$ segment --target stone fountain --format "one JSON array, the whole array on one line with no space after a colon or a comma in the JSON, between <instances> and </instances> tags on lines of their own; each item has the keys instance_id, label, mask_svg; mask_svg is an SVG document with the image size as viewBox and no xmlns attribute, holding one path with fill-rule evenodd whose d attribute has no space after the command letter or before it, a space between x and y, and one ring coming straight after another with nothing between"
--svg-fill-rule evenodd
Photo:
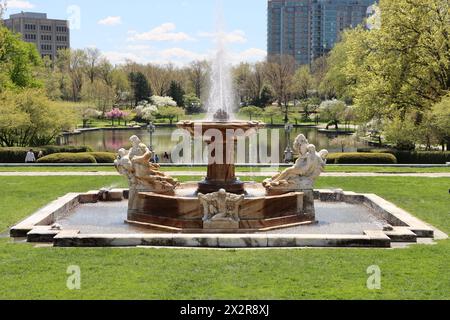
<instances>
[{"instance_id":1,"label":"stone fountain","mask_svg":"<svg viewBox=\"0 0 450 320\"><path fill-rule=\"evenodd\" d=\"M128 178L130 186L129 192L128 223L164 232L179 233L246 233L267 231L306 224L315 223L315 216L313 186L314 182L324 169L326 161L327 151L316 152L315 145L310 145L303 135L298 136L294 144L294 149L301 155L294 166L267 180L262 184L241 182L235 175L234 152L236 136L229 133L235 130L245 130L247 135L256 131L264 125L258 122L228 121L224 118L210 121L192 122L180 122L178 126L187 130L193 134L197 129L202 133L207 144L212 145L213 141L207 131L213 129L227 134L228 145L223 141L224 156L214 157L214 152L210 152L210 160L206 179L198 183L179 183L174 179L161 171L159 166L151 163L152 152L134 136L130 140L134 146L128 151L121 149L115 165L118 171Z\"/></svg>"}]
</instances>

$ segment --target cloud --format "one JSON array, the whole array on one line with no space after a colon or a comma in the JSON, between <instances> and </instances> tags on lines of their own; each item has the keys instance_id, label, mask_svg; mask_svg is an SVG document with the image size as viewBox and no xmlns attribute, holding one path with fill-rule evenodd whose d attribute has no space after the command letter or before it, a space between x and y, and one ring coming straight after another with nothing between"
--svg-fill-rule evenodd
<instances>
[{"instance_id":1,"label":"cloud","mask_svg":"<svg viewBox=\"0 0 450 320\"><path fill-rule=\"evenodd\" d=\"M7 3L8 8L11 9L31 9L35 7L35 5L34 4L29 2L30 1L13 0L9 0Z\"/></svg>"},{"instance_id":2,"label":"cloud","mask_svg":"<svg viewBox=\"0 0 450 320\"><path fill-rule=\"evenodd\" d=\"M239 57L244 61L260 61L266 58L267 56L267 51L261 49L255 48L249 48L239 53L238 56Z\"/></svg>"},{"instance_id":3,"label":"cloud","mask_svg":"<svg viewBox=\"0 0 450 320\"><path fill-rule=\"evenodd\" d=\"M203 54L196 53L192 51L187 50L180 48L170 48L172 49L167 49L160 52L160 56L164 59L168 59L177 58L185 59L190 61L206 59L207 55Z\"/></svg>"},{"instance_id":4,"label":"cloud","mask_svg":"<svg viewBox=\"0 0 450 320\"><path fill-rule=\"evenodd\" d=\"M224 42L229 43L246 43L247 41L246 35L244 31L240 30L235 30L231 32L218 32L214 33L208 32L199 32L199 37L211 38L218 39L223 39Z\"/></svg>"},{"instance_id":5,"label":"cloud","mask_svg":"<svg viewBox=\"0 0 450 320\"><path fill-rule=\"evenodd\" d=\"M174 41L172 42L188 41L195 40L187 34L183 32L174 32L176 29L176 25L173 23L165 23L147 32L141 33L134 31L129 31L130 37L127 39L130 41Z\"/></svg>"},{"instance_id":6,"label":"cloud","mask_svg":"<svg viewBox=\"0 0 450 320\"><path fill-rule=\"evenodd\" d=\"M110 26L114 26L122 24L122 18L119 16L109 16L105 18L98 21L98 24L101 25Z\"/></svg>"}]
</instances>

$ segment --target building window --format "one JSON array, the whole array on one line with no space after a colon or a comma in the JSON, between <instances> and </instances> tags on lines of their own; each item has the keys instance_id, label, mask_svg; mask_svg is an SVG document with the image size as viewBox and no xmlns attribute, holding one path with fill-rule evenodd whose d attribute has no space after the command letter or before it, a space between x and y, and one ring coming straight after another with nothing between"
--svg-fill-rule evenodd
<instances>
[{"instance_id":1,"label":"building window","mask_svg":"<svg viewBox=\"0 0 450 320\"><path fill-rule=\"evenodd\" d=\"M50 35L41 35L41 40L44 41L52 41L52 36Z\"/></svg>"},{"instance_id":2,"label":"building window","mask_svg":"<svg viewBox=\"0 0 450 320\"><path fill-rule=\"evenodd\" d=\"M25 30L36 30L36 25L30 24L25 24Z\"/></svg>"},{"instance_id":3,"label":"building window","mask_svg":"<svg viewBox=\"0 0 450 320\"><path fill-rule=\"evenodd\" d=\"M64 26L57 26L56 29L57 32L65 33L68 32L68 28Z\"/></svg>"},{"instance_id":4,"label":"building window","mask_svg":"<svg viewBox=\"0 0 450 320\"><path fill-rule=\"evenodd\" d=\"M40 28L41 31L52 31L52 27L48 25L41 25Z\"/></svg>"},{"instance_id":5,"label":"building window","mask_svg":"<svg viewBox=\"0 0 450 320\"><path fill-rule=\"evenodd\" d=\"M57 36L56 38L58 42L67 42L68 40L67 41L67 36Z\"/></svg>"},{"instance_id":6,"label":"building window","mask_svg":"<svg viewBox=\"0 0 450 320\"><path fill-rule=\"evenodd\" d=\"M48 44L42 44L41 46L41 50L46 51L51 51L52 49L52 45Z\"/></svg>"},{"instance_id":7,"label":"building window","mask_svg":"<svg viewBox=\"0 0 450 320\"><path fill-rule=\"evenodd\" d=\"M25 34L24 38L26 39L24 40L36 40L37 36L36 38L36 34Z\"/></svg>"}]
</instances>

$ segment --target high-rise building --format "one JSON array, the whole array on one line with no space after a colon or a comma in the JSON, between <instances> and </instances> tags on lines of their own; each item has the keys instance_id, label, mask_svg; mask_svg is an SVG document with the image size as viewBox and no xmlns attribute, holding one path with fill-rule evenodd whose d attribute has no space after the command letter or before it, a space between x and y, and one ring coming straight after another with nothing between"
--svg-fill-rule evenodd
<instances>
[{"instance_id":1,"label":"high-rise building","mask_svg":"<svg viewBox=\"0 0 450 320\"><path fill-rule=\"evenodd\" d=\"M68 20L62 20L48 19L47 14L43 13L22 12L17 14L10 15L10 18L5 20L5 26L11 30L20 33L24 41L35 44L42 57L48 56L52 61L56 56L58 50L70 48L70 32Z\"/></svg>"},{"instance_id":2,"label":"high-rise building","mask_svg":"<svg viewBox=\"0 0 450 320\"><path fill-rule=\"evenodd\" d=\"M364 22L368 14L368 9L378 0L268 0L268 55L289 55L293 56L299 65L311 64L311 62L329 52L339 40L340 35L346 28L353 28Z\"/></svg>"}]
</instances>

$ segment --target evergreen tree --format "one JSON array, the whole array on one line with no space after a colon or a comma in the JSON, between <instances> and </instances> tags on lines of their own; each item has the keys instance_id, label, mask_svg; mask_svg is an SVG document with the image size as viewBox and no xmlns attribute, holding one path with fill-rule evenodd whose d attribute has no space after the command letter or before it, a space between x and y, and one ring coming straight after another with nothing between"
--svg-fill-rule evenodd
<instances>
[{"instance_id":1,"label":"evergreen tree","mask_svg":"<svg viewBox=\"0 0 450 320\"><path fill-rule=\"evenodd\" d=\"M177 106L182 107L184 107L185 106L184 99L185 92L182 87L181 84L176 81L171 81L170 87L168 92L168 96L172 97L177 103Z\"/></svg>"},{"instance_id":2,"label":"evergreen tree","mask_svg":"<svg viewBox=\"0 0 450 320\"><path fill-rule=\"evenodd\" d=\"M131 87L133 92L134 104L136 105L141 101L145 101L143 100L149 101L149 99L153 94L147 79L143 73L139 72L131 72L129 75L129 79Z\"/></svg>"}]
</instances>

